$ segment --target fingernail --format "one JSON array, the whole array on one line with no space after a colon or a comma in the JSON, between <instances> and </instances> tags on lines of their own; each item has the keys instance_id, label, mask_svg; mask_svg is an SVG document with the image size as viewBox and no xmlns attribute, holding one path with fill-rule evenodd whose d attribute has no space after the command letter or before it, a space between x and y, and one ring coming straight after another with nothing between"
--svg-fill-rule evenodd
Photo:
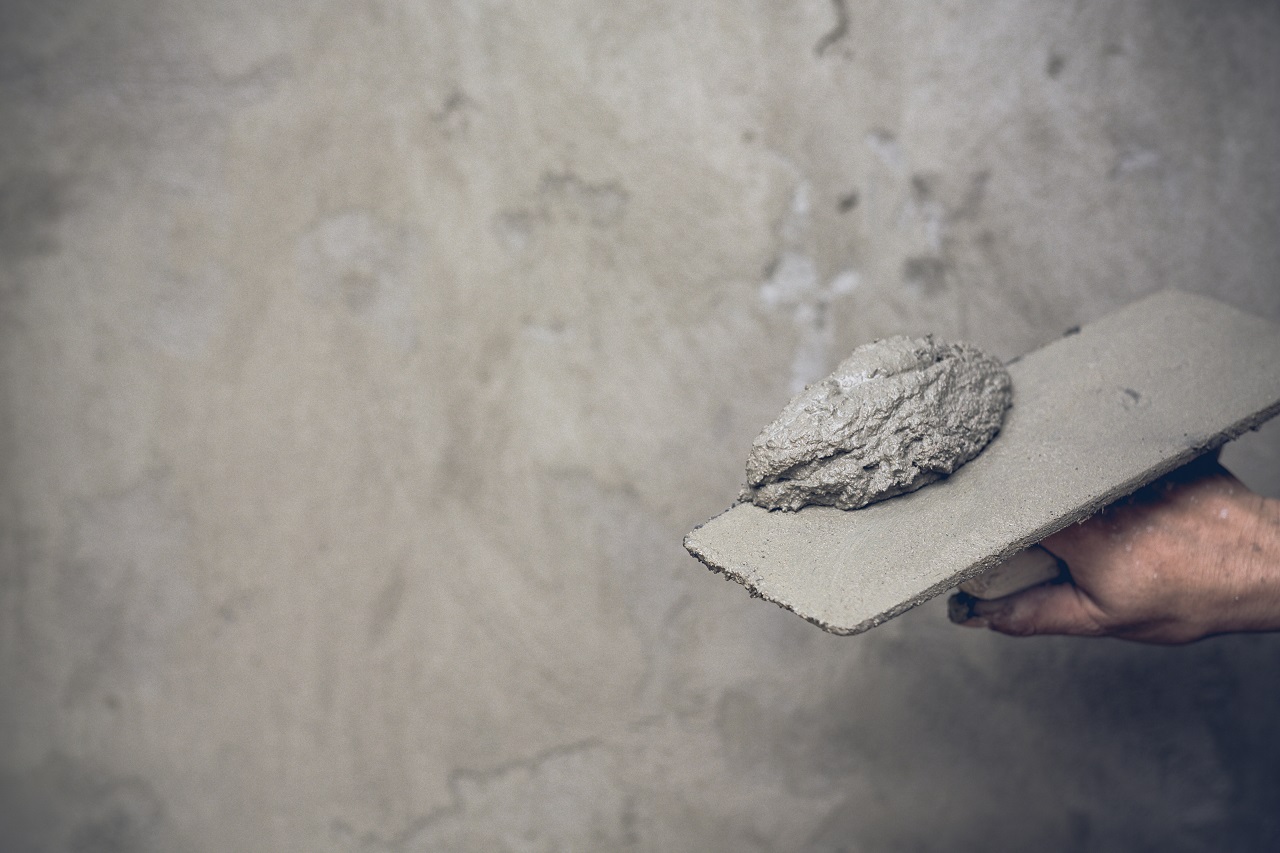
<instances>
[{"instance_id":1,"label":"fingernail","mask_svg":"<svg viewBox=\"0 0 1280 853\"><path fill-rule=\"evenodd\" d=\"M972 605L975 600L970 594L958 592L949 597L947 609L949 621L958 625L963 625L975 616Z\"/></svg>"}]
</instances>

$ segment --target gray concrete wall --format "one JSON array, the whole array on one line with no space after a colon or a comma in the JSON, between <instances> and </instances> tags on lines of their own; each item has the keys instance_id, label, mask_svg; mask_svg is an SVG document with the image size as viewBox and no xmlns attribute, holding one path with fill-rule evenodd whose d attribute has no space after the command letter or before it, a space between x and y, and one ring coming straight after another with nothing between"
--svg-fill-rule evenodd
<instances>
[{"instance_id":1,"label":"gray concrete wall","mask_svg":"<svg viewBox=\"0 0 1280 853\"><path fill-rule=\"evenodd\" d=\"M1224 638L1177 650L1066 640L1016 641L950 627L937 601L859 639L834 638L706 573L681 550L681 535L734 497L749 441L798 385L821 375L856 344L897 331L963 337L1008 358L1162 286L1185 287L1280 320L1280 7L1267 2L648 2L260 2L5 0L0 30L0 848L18 851L708 851L1263 850L1280 843L1280 637ZM1254 486L1280 495L1280 429L1243 438L1225 457Z\"/></svg>"}]
</instances>

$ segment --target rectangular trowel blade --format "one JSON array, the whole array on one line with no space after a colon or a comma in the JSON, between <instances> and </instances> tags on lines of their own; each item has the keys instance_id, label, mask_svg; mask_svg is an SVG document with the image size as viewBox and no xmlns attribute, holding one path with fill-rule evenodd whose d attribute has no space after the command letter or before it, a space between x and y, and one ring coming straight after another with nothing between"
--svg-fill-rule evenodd
<instances>
[{"instance_id":1,"label":"rectangular trowel blade","mask_svg":"<svg viewBox=\"0 0 1280 853\"><path fill-rule=\"evenodd\" d=\"M750 504L738 504L687 534L685 548L714 571L723 572L753 592L836 634L856 634L876 626L949 589L1207 451L1213 449L1280 412L1280 327L1210 299L1176 291L1164 291L1121 309L1009 364L1015 397L1000 433L978 457L947 478L920 490L852 511L813 506L794 512L771 512Z\"/></svg>"}]
</instances>

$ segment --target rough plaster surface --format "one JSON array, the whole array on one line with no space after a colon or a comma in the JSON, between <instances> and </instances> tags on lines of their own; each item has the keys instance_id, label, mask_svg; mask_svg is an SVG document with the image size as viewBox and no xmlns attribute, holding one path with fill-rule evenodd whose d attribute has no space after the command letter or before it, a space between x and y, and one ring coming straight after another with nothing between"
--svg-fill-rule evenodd
<instances>
[{"instance_id":1,"label":"rough plaster surface","mask_svg":"<svg viewBox=\"0 0 1280 853\"><path fill-rule=\"evenodd\" d=\"M837 634L858 634L962 583L1198 456L1257 426L1280 411L1280 326L1202 297L1170 290L1139 301L1010 364L1019 398L999 439L979 458L941 483L855 512L814 506L793 514L771 512L751 503L739 504L691 532L684 541L689 551L715 570L745 585L749 590Z\"/></svg>"},{"instance_id":2,"label":"rough plaster surface","mask_svg":"<svg viewBox=\"0 0 1280 853\"><path fill-rule=\"evenodd\" d=\"M941 3L544 2L11 0L0 5L0 850L46 851L657 850L1275 850L1280 648L1273 637L1226 638L1175 651L1052 641L1021 643L953 627L936 601L854 641L829 636L783 611L732 593L679 547L683 532L725 506L757 429L858 343L895 334L969 340L1004 360L1165 286L1212 294L1250 313L1279 319L1280 10L1257 2L953 0ZM1258 487L1280 494L1280 430L1229 444L1223 460Z\"/></svg>"},{"instance_id":3,"label":"rough plaster surface","mask_svg":"<svg viewBox=\"0 0 1280 853\"><path fill-rule=\"evenodd\" d=\"M940 342L929 336L918 339L896 336L857 347L830 375L806 387L754 441L746 464L747 482L740 497L764 509L795 511L807 505L823 505L850 510L919 488L952 472L978 454L996 434L1012 398L1010 377L999 362L970 345Z\"/></svg>"}]
</instances>

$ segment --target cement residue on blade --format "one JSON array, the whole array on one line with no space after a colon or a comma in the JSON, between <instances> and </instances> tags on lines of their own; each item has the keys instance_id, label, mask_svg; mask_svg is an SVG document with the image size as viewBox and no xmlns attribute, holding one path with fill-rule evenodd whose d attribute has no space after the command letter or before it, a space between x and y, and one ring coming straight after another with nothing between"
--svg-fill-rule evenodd
<instances>
[{"instance_id":1,"label":"cement residue on blade","mask_svg":"<svg viewBox=\"0 0 1280 853\"><path fill-rule=\"evenodd\" d=\"M796 510L811 503L853 510L875 501L914 490L948 474L978 455L997 433L1012 399L1010 375L999 362L969 344L938 342L931 335L918 339L898 336L858 347L830 376L803 389L755 440L747 463L747 484L740 497L766 509Z\"/></svg>"}]
</instances>

